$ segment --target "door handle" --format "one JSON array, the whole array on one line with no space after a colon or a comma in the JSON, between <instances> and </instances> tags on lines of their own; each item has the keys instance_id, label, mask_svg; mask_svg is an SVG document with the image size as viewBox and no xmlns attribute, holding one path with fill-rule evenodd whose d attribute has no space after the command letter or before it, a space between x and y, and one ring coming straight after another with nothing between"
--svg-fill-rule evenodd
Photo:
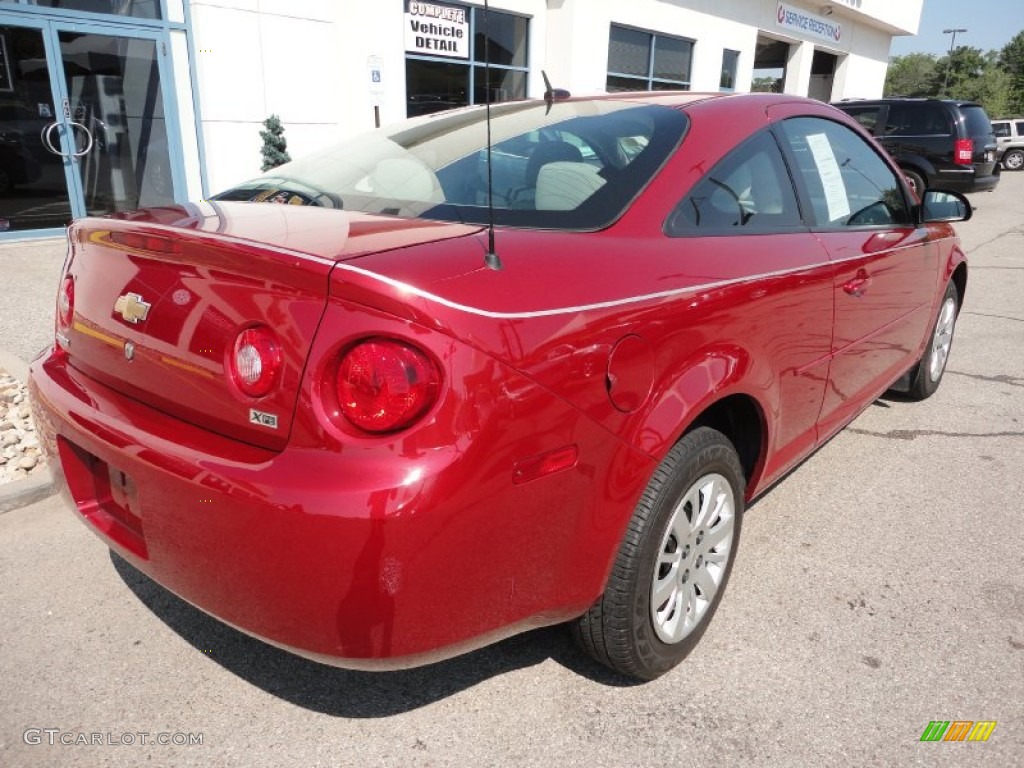
<instances>
[{"instance_id":1,"label":"door handle","mask_svg":"<svg viewBox=\"0 0 1024 768\"><path fill-rule=\"evenodd\" d=\"M81 129L85 134L87 141L85 148L80 151L71 153L71 157L77 158L85 155L92 150L94 143L94 139L93 135L85 125L81 123L73 121L69 121L70 126Z\"/></svg>"},{"instance_id":2,"label":"door handle","mask_svg":"<svg viewBox=\"0 0 1024 768\"><path fill-rule=\"evenodd\" d=\"M868 273L863 269L859 269L855 277L843 284L843 290L849 295L856 297L862 296L870 285L871 279Z\"/></svg>"},{"instance_id":3,"label":"door handle","mask_svg":"<svg viewBox=\"0 0 1024 768\"><path fill-rule=\"evenodd\" d=\"M40 140L46 150L55 155L62 157L67 157L67 155L55 147L52 142L52 132L54 128L58 127L59 123L55 121L44 126L40 133Z\"/></svg>"}]
</instances>

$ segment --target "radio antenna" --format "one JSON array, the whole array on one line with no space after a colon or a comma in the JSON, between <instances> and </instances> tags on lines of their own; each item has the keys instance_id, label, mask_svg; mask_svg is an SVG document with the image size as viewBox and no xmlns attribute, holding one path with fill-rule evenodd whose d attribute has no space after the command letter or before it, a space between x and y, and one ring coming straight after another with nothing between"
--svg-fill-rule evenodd
<instances>
[{"instance_id":1,"label":"radio antenna","mask_svg":"<svg viewBox=\"0 0 1024 768\"><path fill-rule=\"evenodd\" d=\"M545 86L544 100L546 104L546 110L545 115L549 114L555 101L570 98L571 94L568 90L553 87L546 73L543 69L541 72Z\"/></svg>"},{"instance_id":2,"label":"radio antenna","mask_svg":"<svg viewBox=\"0 0 1024 768\"><path fill-rule=\"evenodd\" d=\"M488 244L485 256L485 263L491 270L501 270L503 265L495 249L495 236L493 194L492 156L491 115L490 45L489 24L489 0L484 0L484 33L485 85L486 135L487 185L488 221Z\"/></svg>"}]
</instances>

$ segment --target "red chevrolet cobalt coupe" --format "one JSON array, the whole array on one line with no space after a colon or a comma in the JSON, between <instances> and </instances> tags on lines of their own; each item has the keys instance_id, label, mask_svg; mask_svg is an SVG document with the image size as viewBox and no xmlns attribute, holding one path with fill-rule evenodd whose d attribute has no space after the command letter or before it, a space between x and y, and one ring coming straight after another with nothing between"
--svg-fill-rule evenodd
<instances>
[{"instance_id":1,"label":"red chevrolet cobalt coupe","mask_svg":"<svg viewBox=\"0 0 1024 768\"><path fill-rule=\"evenodd\" d=\"M292 163L203 203L75 222L57 301L55 343L31 367L35 412L55 476L77 514L118 554L173 592L232 626L303 656L343 667L385 669L427 663L539 625L569 622L583 649L623 674L649 680L670 670L698 643L722 597L738 548L744 507L890 387L927 398L941 380L968 271L951 222L971 215L964 197L933 190L916 199L893 162L855 122L828 105L788 96L685 94L500 104L492 109L490 152L483 109L471 108L410 120Z\"/></svg>"}]
</instances>

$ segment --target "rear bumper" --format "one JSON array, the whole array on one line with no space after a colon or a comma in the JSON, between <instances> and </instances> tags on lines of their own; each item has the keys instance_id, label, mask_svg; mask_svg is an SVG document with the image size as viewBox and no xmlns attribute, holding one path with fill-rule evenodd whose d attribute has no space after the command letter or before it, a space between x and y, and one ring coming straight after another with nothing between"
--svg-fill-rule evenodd
<instances>
[{"instance_id":1,"label":"rear bumper","mask_svg":"<svg viewBox=\"0 0 1024 768\"><path fill-rule=\"evenodd\" d=\"M33 362L30 383L36 420L58 488L88 526L127 561L171 591L220 620L275 645L325 663L354 668L385 669L412 666L448 657L528 628L560 622L582 613L599 594L635 498L614 481L615 472L642 482L647 463L563 403L535 388L531 406L556 440L573 439L582 451L576 468L520 486L510 482L514 457L538 446L523 442L509 423L478 430L487 443L457 442L430 455L402 454L399 445L381 444L335 453L287 448L279 454L248 446L170 418L113 391L68 366L59 352Z\"/></svg>"},{"instance_id":2,"label":"rear bumper","mask_svg":"<svg viewBox=\"0 0 1024 768\"><path fill-rule=\"evenodd\" d=\"M996 162L993 173L986 175L978 175L974 169L969 168L961 171L940 170L932 181L932 186L937 189L945 189L965 193L988 191L994 188L998 185L1000 178L998 162Z\"/></svg>"}]
</instances>

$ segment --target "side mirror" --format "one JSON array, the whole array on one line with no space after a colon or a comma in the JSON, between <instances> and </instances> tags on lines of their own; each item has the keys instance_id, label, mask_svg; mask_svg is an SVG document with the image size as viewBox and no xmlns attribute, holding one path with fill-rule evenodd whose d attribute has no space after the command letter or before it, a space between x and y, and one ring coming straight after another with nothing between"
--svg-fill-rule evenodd
<instances>
[{"instance_id":1,"label":"side mirror","mask_svg":"<svg viewBox=\"0 0 1024 768\"><path fill-rule=\"evenodd\" d=\"M924 191L920 207L922 223L965 221L971 219L973 212L972 206L964 195L954 192L928 189Z\"/></svg>"}]
</instances>

